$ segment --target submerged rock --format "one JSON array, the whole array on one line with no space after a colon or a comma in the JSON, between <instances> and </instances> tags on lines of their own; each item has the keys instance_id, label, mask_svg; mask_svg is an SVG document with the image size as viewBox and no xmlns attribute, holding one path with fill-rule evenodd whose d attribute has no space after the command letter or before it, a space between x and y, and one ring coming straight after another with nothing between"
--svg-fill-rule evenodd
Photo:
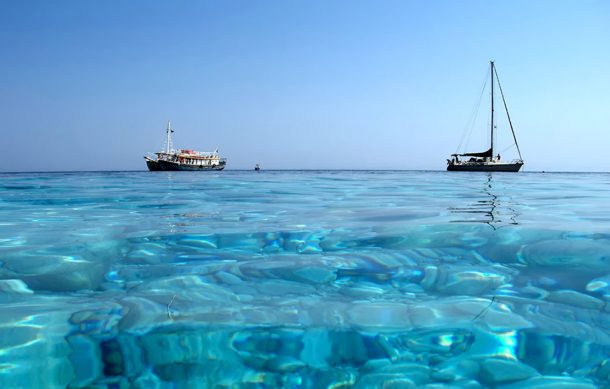
<instances>
[{"instance_id":1,"label":"submerged rock","mask_svg":"<svg viewBox=\"0 0 610 389\"><path fill-rule=\"evenodd\" d=\"M187 235L177 240L176 243L178 245L187 247L195 249L217 249L219 244L218 242L219 240L217 236L212 234L198 234L196 235ZM224 241L223 244L227 244Z\"/></svg>"},{"instance_id":2,"label":"submerged rock","mask_svg":"<svg viewBox=\"0 0 610 389\"><path fill-rule=\"evenodd\" d=\"M296 358L288 356L280 356L273 358L266 362L265 367L269 370L281 373L292 372L302 368L306 366L304 362Z\"/></svg>"},{"instance_id":3,"label":"submerged rock","mask_svg":"<svg viewBox=\"0 0 610 389\"><path fill-rule=\"evenodd\" d=\"M349 317L351 322L358 326L365 327L404 328L408 328L412 326L406 307L402 304L394 303L358 303L352 305L348 312Z\"/></svg>"},{"instance_id":4,"label":"submerged rock","mask_svg":"<svg viewBox=\"0 0 610 389\"><path fill-rule=\"evenodd\" d=\"M430 375L431 371L429 367L426 365L414 363L397 363L383 368L379 371L382 373L389 374L397 374L403 378L407 378L414 383L420 386L430 381Z\"/></svg>"},{"instance_id":5,"label":"submerged rock","mask_svg":"<svg viewBox=\"0 0 610 389\"><path fill-rule=\"evenodd\" d=\"M424 271L424 277L421 282L421 286L425 289L432 289L434 286L437 280L439 271L437 266L427 266Z\"/></svg>"},{"instance_id":6,"label":"submerged rock","mask_svg":"<svg viewBox=\"0 0 610 389\"><path fill-rule=\"evenodd\" d=\"M30 289L28 287L26 283L19 279L9 279L7 280L0 280L0 291L7 293L24 294L33 294L34 292Z\"/></svg>"},{"instance_id":7,"label":"submerged rock","mask_svg":"<svg viewBox=\"0 0 610 389\"><path fill-rule=\"evenodd\" d=\"M300 280L314 284L321 284L333 282L336 278L336 272L332 269L324 267L304 266L305 267L300 267L294 270L293 273L296 279Z\"/></svg>"},{"instance_id":8,"label":"submerged rock","mask_svg":"<svg viewBox=\"0 0 610 389\"><path fill-rule=\"evenodd\" d=\"M462 272L450 273L445 284L436 288L443 293L450 294L473 295L478 296L484 293L497 288L509 281L509 277L496 273L476 271L460 271Z\"/></svg>"},{"instance_id":9,"label":"submerged rock","mask_svg":"<svg viewBox=\"0 0 610 389\"><path fill-rule=\"evenodd\" d=\"M132 382L133 389L174 389L174 384L170 382L165 382L161 380L158 376L151 372L147 372L147 373L140 376Z\"/></svg>"},{"instance_id":10,"label":"submerged rock","mask_svg":"<svg viewBox=\"0 0 610 389\"><path fill-rule=\"evenodd\" d=\"M569 268L576 272L592 272L596 269L605 268L610 263L610 244L587 240L563 240L552 240L536 242L526 246L523 251L521 260L529 265L536 266Z\"/></svg>"},{"instance_id":11,"label":"submerged rock","mask_svg":"<svg viewBox=\"0 0 610 389\"><path fill-rule=\"evenodd\" d=\"M387 358L379 358L377 359L370 359L366 362L362 368L363 371L368 372L375 371L388 366L392 364L391 360Z\"/></svg>"},{"instance_id":12,"label":"submerged rock","mask_svg":"<svg viewBox=\"0 0 610 389\"><path fill-rule=\"evenodd\" d=\"M527 380L511 384L500 386L499 389L554 389L594 389L598 387L589 380L569 377L539 376L541 377L534 377Z\"/></svg>"},{"instance_id":13,"label":"submerged rock","mask_svg":"<svg viewBox=\"0 0 610 389\"><path fill-rule=\"evenodd\" d=\"M560 374L569 373L579 369L588 367L589 370L607 358L610 348L609 344L605 346L588 342L577 338L562 336L555 334L549 334L530 329L519 332L517 337L516 354L519 360L535 368L543 374Z\"/></svg>"},{"instance_id":14,"label":"submerged rock","mask_svg":"<svg viewBox=\"0 0 610 389\"><path fill-rule=\"evenodd\" d=\"M76 376L70 385L76 387L84 387L92 383L97 379L103 375L103 365L99 346L92 338L80 335L75 335L67 338L69 344L72 350L70 357L71 362L74 367L74 372Z\"/></svg>"},{"instance_id":15,"label":"submerged rock","mask_svg":"<svg viewBox=\"0 0 610 389\"><path fill-rule=\"evenodd\" d=\"M479 377L482 382L488 385L493 386L527 379L539 375L537 371L530 366L514 360L495 358L484 359L480 364L481 368L479 373Z\"/></svg>"},{"instance_id":16,"label":"submerged rock","mask_svg":"<svg viewBox=\"0 0 610 389\"><path fill-rule=\"evenodd\" d=\"M558 291L550 292L546 298L547 300L560 303L579 307L587 309L593 309L598 310L602 308L604 304L603 301L591 296L572 290L562 290Z\"/></svg>"},{"instance_id":17,"label":"submerged rock","mask_svg":"<svg viewBox=\"0 0 610 389\"><path fill-rule=\"evenodd\" d=\"M448 371L444 370L439 370L441 371L433 371L431 374L431 379L436 382L440 382L447 383L454 381L456 377L454 374Z\"/></svg>"},{"instance_id":18,"label":"submerged rock","mask_svg":"<svg viewBox=\"0 0 610 389\"><path fill-rule=\"evenodd\" d=\"M610 274L602 277L596 278L590 281L586 286L586 290L590 292L600 292L606 295L610 293Z\"/></svg>"},{"instance_id":19,"label":"submerged rock","mask_svg":"<svg viewBox=\"0 0 610 389\"><path fill-rule=\"evenodd\" d=\"M436 291L443 294L454 295L471 295L478 296L493 291L501 286L510 282L513 271L501 266L489 266L474 270L470 267L449 265L447 266L426 266L424 270L424 276L420 283L423 288L429 292Z\"/></svg>"},{"instance_id":20,"label":"submerged rock","mask_svg":"<svg viewBox=\"0 0 610 389\"><path fill-rule=\"evenodd\" d=\"M414 389L418 387L413 381L399 373L371 373L360 376L353 388L356 389L367 389L371 388L380 389Z\"/></svg>"},{"instance_id":21,"label":"submerged rock","mask_svg":"<svg viewBox=\"0 0 610 389\"><path fill-rule=\"evenodd\" d=\"M304 332L302 340L303 347L300 355L300 359L313 368L320 369L328 366L328 361L331 356L332 348L332 343L329 336L329 331L322 329L309 329Z\"/></svg>"}]
</instances>

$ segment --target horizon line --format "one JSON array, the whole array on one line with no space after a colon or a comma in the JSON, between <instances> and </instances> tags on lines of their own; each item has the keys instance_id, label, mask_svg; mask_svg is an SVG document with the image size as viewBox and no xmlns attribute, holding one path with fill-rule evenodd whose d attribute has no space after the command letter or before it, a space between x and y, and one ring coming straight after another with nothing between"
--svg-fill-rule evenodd
<instances>
[{"instance_id":1,"label":"horizon line","mask_svg":"<svg viewBox=\"0 0 610 389\"><path fill-rule=\"evenodd\" d=\"M448 172L447 170L431 169L348 169L344 168L332 169L313 169L292 168L288 169L262 169L258 172L253 169L225 169L221 171L215 171L215 173L228 172L245 172L249 171L258 173L265 172L342 172L431 172ZM50 174L73 173L138 173L142 172L151 173L159 173L143 169L141 170L63 170L41 171L0 171L0 174ZM608 174L610 171L555 171L538 170L534 171L522 171L516 173L522 173L577 174L587 173L588 174ZM505 173L507 172L464 172L466 173ZM209 173L207 170L195 173ZM463 172L450 172L453 174L458 173L465 173ZM188 173L193 173L195 172L185 172Z\"/></svg>"}]
</instances>

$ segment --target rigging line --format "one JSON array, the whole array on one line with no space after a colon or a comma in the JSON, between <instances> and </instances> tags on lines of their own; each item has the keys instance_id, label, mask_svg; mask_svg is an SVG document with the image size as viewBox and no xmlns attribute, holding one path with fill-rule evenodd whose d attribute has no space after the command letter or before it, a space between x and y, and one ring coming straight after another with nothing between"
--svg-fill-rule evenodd
<instances>
[{"instance_id":1,"label":"rigging line","mask_svg":"<svg viewBox=\"0 0 610 389\"><path fill-rule=\"evenodd\" d=\"M464 129L462 138L458 147L458 152L461 148L465 140L466 142L465 148L467 148L479 113L483 95L488 81L489 75L489 69L486 73L478 100L478 101L473 108L473 110L470 115L469 119Z\"/></svg>"},{"instance_id":2,"label":"rigging line","mask_svg":"<svg viewBox=\"0 0 610 389\"><path fill-rule=\"evenodd\" d=\"M475 105L464 128L460 142L455 153L459 152L465 140L466 140L466 147L468 147L470 137L474 128L474 124L477 118L479 113L483 95L489 78L489 68L486 73L480 95L479 96L478 101Z\"/></svg>"},{"instance_id":3,"label":"rigging line","mask_svg":"<svg viewBox=\"0 0 610 389\"><path fill-rule=\"evenodd\" d=\"M507 116L515 144L518 151L519 157L522 161L522 158L514 130L510 116L508 111L507 106L503 92L497 72L497 71L494 66L494 70L500 91Z\"/></svg>"},{"instance_id":4,"label":"rigging line","mask_svg":"<svg viewBox=\"0 0 610 389\"><path fill-rule=\"evenodd\" d=\"M461 148L463 143L467 138L469 135L469 133L471 133L475 116L477 113L477 109L478 105L479 104L475 103L466 123L462 132L462 134L459 145L458 146L456 152L458 152Z\"/></svg>"},{"instance_id":5,"label":"rigging line","mask_svg":"<svg viewBox=\"0 0 610 389\"><path fill-rule=\"evenodd\" d=\"M504 153L506 151L510 149L514 146L516 145L514 143L510 145L501 151L500 152L500 153Z\"/></svg>"},{"instance_id":6,"label":"rigging line","mask_svg":"<svg viewBox=\"0 0 610 389\"><path fill-rule=\"evenodd\" d=\"M470 140L476 124L476 121L478 117L478 113L480 112L480 108L482 100L482 98L483 92L482 94L476 109L476 112L473 118L472 123L470 127L470 131L469 131L466 139L466 143L464 149L465 153L467 148L468 150Z\"/></svg>"}]
</instances>

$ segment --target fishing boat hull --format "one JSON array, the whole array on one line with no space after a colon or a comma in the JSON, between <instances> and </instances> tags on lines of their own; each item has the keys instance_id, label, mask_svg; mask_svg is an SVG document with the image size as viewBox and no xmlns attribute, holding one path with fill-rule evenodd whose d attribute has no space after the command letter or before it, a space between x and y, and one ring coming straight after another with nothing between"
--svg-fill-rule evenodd
<instances>
[{"instance_id":1,"label":"fishing boat hull","mask_svg":"<svg viewBox=\"0 0 610 389\"><path fill-rule=\"evenodd\" d=\"M203 166L205 165L190 165L182 164L175 162L165 161L159 160L158 163L161 169L159 170L168 171L219 171L224 169L225 165L226 164L222 163L215 165Z\"/></svg>"},{"instance_id":2,"label":"fishing boat hull","mask_svg":"<svg viewBox=\"0 0 610 389\"><path fill-rule=\"evenodd\" d=\"M468 171L491 172L518 172L524 164L521 162L516 162L514 163L450 163L447 167L447 171Z\"/></svg>"},{"instance_id":3,"label":"fishing boat hull","mask_svg":"<svg viewBox=\"0 0 610 389\"><path fill-rule=\"evenodd\" d=\"M159 163L156 161L149 158L145 157L146 164L150 172L151 171L161 171L162 169Z\"/></svg>"}]
</instances>

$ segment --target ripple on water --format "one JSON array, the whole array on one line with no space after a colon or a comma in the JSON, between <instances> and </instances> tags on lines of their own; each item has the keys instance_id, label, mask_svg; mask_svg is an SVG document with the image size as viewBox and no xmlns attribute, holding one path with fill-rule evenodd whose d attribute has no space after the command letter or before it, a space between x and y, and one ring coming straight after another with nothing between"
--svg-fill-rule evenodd
<instances>
[{"instance_id":1,"label":"ripple on water","mask_svg":"<svg viewBox=\"0 0 610 389\"><path fill-rule=\"evenodd\" d=\"M7 387L179 386L326 387L444 387L602 387L610 384L610 321L608 268L610 259L610 204L606 199L610 183L607 175L517 174L451 174L439 172L226 172L210 174L138 173L0 174L0 380Z\"/></svg>"}]
</instances>

